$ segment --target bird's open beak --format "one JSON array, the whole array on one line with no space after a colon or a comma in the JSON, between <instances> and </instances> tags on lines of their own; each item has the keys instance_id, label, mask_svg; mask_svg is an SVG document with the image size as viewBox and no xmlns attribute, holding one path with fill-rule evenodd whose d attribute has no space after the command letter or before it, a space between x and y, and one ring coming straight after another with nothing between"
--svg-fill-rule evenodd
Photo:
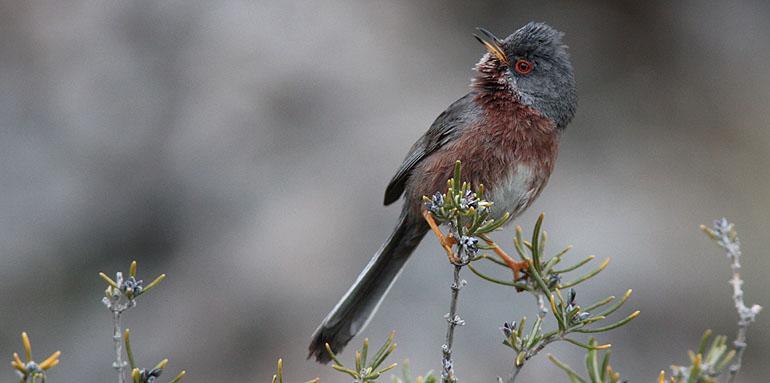
<instances>
[{"instance_id":1,"label":"bird's open beak","mask_svg":"<svg viewBox=\"0 0 770 383\"><path fill-rule=\"evenodd\" d=\"M483 45L484 45L488 52L494 56L500 61L508 65L510 64L508 58L506 54L501 47L502 41L486 29L480 27L476 29L481 32L488 40L483 39L474 33L474 37Z\"/></svg>"}]
</instances>

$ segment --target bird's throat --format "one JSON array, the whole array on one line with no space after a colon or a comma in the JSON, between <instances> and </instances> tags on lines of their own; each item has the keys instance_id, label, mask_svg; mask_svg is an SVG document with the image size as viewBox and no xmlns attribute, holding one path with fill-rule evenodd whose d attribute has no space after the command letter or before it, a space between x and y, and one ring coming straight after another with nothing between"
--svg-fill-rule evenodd
<instances>
[{"instance_id":1,"label":"bird's throat","mask_svg":"<svg viewBox=\"0 0 770 383\"><path fill-rule=\"evenodd\" d=\"M478 62L474 68L476 74L471 81L471 87L481 93L488 93L491 95L504 95L498 93L507 93L511 95L513 90L507 78L507 70L505 65L495 58L491 57L487 54Z\"/></svg>"},{"instance_id":2,"label":"bird's throat","mask_svg":"<svg viewBox=\"0 0 770 383\"><path fill-rule=\"evenodd\" d=\"M475 69L476 73L471 82L471 88L477 92L476 101L483 104L488 103L514 102L518 100L508 80L506 67L497 59L487 54L476 64Z\"/></svg>"}]
</instances>

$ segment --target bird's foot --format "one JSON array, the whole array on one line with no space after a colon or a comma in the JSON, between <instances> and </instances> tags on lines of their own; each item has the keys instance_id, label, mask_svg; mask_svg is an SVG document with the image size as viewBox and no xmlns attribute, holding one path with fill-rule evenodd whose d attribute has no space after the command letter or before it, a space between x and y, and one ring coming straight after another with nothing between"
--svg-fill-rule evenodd
<instances>
[{"instance_id":1,"label":"bird's foot","mask_svg":"<svg viewBox=\"0 0 770 383\"><path fill-rule=\"evenodd\" d=\"M431 212L427 210L423 210L422 215L430 227L434 234L438 239L440 244L445 251L447 255L449 262L455 265L462 265L463 263L461 259L456 255L451 247L458 243L456 238L452 234L444 235L435 220Z\"/></svg>"},{"instance_id":2,"label":"bird's foot","mask_svg":"<svg viewBox=\"0 0 770 383\"><path fill-rule=\"evenodd\" d=\"M518 281L521 279L520 272L529 268L529 262L524 260L520 261L516 261L511 257L487 235L485 234L480 236L492 249L511 270L513 271L514 281Z\"/></svg>"},{"instance_id":3,"label":"bird's foot","mask_svg":"<svg viewBox=\"0 0 770 383\"><path fill-rule=\"evenodd\" d=\"M515 280L517 281L523 278L525 277L523 276L516 276L521 272L527 270L529 267L529 262L525 261L514 261L512 266L509 265L513 271Z\"/></svg>"}]
</instances>

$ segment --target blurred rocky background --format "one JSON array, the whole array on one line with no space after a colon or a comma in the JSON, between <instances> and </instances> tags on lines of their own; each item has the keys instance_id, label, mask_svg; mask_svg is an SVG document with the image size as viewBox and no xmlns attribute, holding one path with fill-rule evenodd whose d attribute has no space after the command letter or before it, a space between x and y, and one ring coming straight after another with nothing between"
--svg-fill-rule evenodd
<instances>
[{"instance_id":1,"label":"blurred rocky background","mask_svg":"<svg viewBox=\"0 0 770 383\"><path fill-rule=\"evenodd\" d=\"M505 36L530 20L545 21L565 32L576 69L580 101L577 117L565 133L557 169L543 195L517 222L529 228L543 210L553 249L571 243L575 254L613 258L610 268L578 293L579 302L635 289L631 304L643 312L638 320L604 338L614 345L613 363L631 382L651 381L672 363L684 363L705 328L734 336L736 318L731 299L728 262L697 227L725 214L734 221L743 240L747 302L769 306L770 268L770 6L767 2L437 1L47 1L0 1L0 270L0 354L6 357L21 349L19 331L30 331L36 355L62 349L62 364L49 375L51 382L112 382L109 312L99 302L103 285L96 272L124 270L136 258L145 279L165 271L170 277L126 315L140 365L150 365L168 355L171 369L188 369L188 382L268 381L280 355L291 381L319 376L328 383L346 379L305 359L310 334L391 231L400 207L381 207L383 188L413 142L448 104L465 93L482 48L471 35L479 25ZM421 246L364 335L379 343L392 328L398 331L398 358L410 357L415 371L438 369L451 270L437 245L429 240ZM469 324L457 331L455 356L459 377L476 383L508 373L511 360L498 329L503 321L534 314L533 303L469 275L459 309ZM761 382L770 377L770 313L763 313L749 331L749 344L739 382ZM523 381L567 381L543 356L522 371ZM577 367L583 352L560 344L550 351ZM0 376L12 380L11 364L1 363ZM510 229L495 236L510 247Z\"/></svg>"}]
</instances>

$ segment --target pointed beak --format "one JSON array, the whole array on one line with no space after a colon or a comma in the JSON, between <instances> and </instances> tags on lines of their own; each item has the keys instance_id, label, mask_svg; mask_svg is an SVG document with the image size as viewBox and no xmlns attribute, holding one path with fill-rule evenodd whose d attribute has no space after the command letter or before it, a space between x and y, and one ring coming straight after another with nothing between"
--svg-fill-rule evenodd
<instances>
[{"instance_id":1,"label":"pointed beak","mask_svg":"<svg viewBox=\"0 0 770 383\"><path fill-rule=\"evenodd\" d=\"M498 59L500 61L508 65L510 64L509 60L506 54L502 48L502 41L486 29L480 27L476 29L483 34L486 39L480 37L476 34L473 36L483 45L484 45L488 52Z\"/></svg>"}]
</instances>

